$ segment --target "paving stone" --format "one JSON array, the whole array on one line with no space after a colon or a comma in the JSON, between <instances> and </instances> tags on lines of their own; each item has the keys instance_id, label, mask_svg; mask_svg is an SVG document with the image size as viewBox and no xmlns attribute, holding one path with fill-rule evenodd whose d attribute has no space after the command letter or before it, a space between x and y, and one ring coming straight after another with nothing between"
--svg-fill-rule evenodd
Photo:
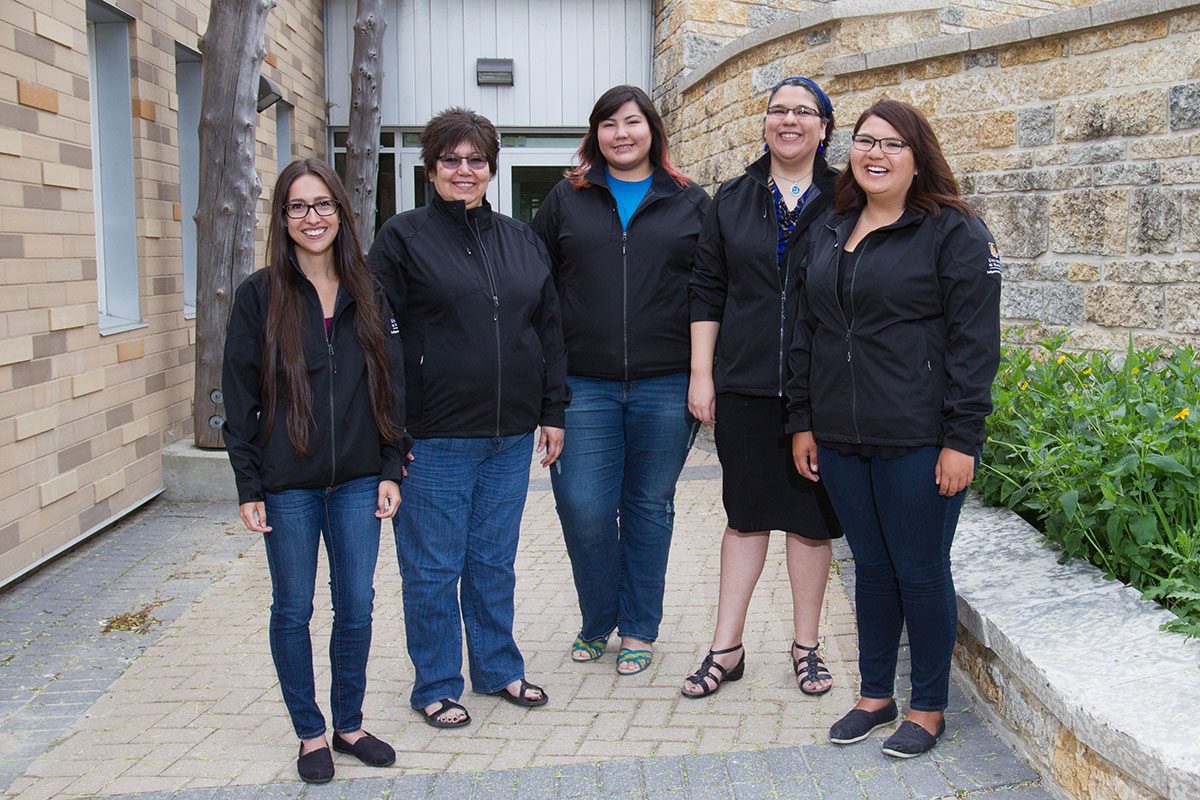
<instances>
[{"instance_id":1,"label":"paving stone","mask_svg":"<svg viewBox=\"0 0 1200 800\"><path fill-rule=\"evenodd\" d=\"M558 775L558 796L563 798L590 797L595 795L599 788L599 776L597 767L593 764L572 764L560 768Z\"/></svg>"},{"instance_id":2,"label":"paving stone","mask_svg":"<svg viewBox=\"0 0 1200 800\"><path fill-rule=\"evenodd\" d=\"M433 780L428 793L430 800L463 800L470 797L473 783L472 776L468 773L444 773L436 776Z\"/></svg>"}]
</instances>

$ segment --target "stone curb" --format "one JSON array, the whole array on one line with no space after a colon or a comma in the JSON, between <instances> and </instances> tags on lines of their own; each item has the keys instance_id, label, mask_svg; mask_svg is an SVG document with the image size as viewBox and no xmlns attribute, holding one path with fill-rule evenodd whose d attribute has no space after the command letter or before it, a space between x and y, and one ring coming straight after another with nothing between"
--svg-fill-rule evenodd
<instances>
[{"instance_id":1,"label":"stone curb","mask_svg":"<svg viewBox=\"0 0 1200 800\"><path fill-rule=\"evenodd\" d=\"M1098 4L968 32L939 37L907 45L836 57L825 61L824 71L827 76L835 77L934 58L979 51L1005 45L1062 35L1131 20L1199 7L1195 0L1111 0ZM688 75L686 89L704 77L695 77L699 70Z\"/></svg>"},{"instance_id":2,"label":"stone curb","mask_svg":"<svg viewBox=\"0 0 1200 800\"><path fill-rule=\"evenodd\" d=\"M1048 729L1046 716L1025 699L1031 695L1049 714L1049 728L1059 726L1116 768L1119 780L1140 785L1171 800L1200 797L1200 732L1194 716L1200 705L1200 642L1159 630L1173 615L1129 587L1104 577L1098 568L1076 559L1062 563L1043 535L1014 513L1002 508L986 508L973 499L964 509L952 553L961 624L998 663L984 663L980 671L993 685L999 713L1015 728L1030 757L1044 772L1064 784L1056 758L1062 736Z\"/></svg>"},{"instance_id":3,"label":"stone curb","mask_svg":"<svg viewBox=\"0 0 1200 800\"><path fill-rule=\"evenodd\" d=\"M748 33L726 44L690 71L677 79L675 90L681 93L693 88L719 67L746 52L767 43L838 20L859 17L882 16L923 11L934 11L942 9L946 4L933 0L842 0L836 4L823 6L776 21Z\"/></svg>"}]
</instances>

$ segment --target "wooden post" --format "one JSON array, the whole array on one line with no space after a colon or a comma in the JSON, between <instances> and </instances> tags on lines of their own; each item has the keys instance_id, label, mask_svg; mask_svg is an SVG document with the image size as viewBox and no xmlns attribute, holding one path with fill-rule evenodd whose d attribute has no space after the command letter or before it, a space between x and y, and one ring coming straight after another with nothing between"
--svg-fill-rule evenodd
<instances>
[{"instance_id":1,"label":"wooden post","mask_svg":"<svg viewBox=\"0 0 1200 800\"><path fill-rule=\"evenodd\" d=\"M351 103L344 179L348 190L360 243L365 250L370 247L375 235L376 198L381 120L380 99L380 85L383 75L379 56L387 23L383 10L384 0L357 0L357 9L351 77Z\"/></svg>"},{"instance_id":2,"label":"wooden post","mask_svg":"<svg viewBox=\"0 0 1200 800\"><path fill-rule=\"evenodd\" d=\"M220 426L224 419L223 398L220 392L224 338L236 286L254 270L254 237L256 225L256 205L262 186L255 167L258 86L265 47L266 20L276 0L211 0L208 26L202 40L203 88L199 133L200 155L199 201L195 218L197 225L197 294L194 414L195 445L204 448L222 448Z\"/></svg>"}]
</instances>

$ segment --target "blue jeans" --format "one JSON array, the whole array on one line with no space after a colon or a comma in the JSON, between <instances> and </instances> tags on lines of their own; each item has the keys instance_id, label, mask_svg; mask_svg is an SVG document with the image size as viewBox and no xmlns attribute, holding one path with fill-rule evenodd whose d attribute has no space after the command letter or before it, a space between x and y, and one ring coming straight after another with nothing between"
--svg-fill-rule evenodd
<instances>
[{"instance_id":1,"label":"blue jeans","mask_svg":"<svg viewBox=\"0 0 1200 800\"><path fill-rule=\"evenodd\" d=\"M416 673L410 701L413 708L421 708L443 699L459 699L463 691L461 629L466 629L469 670L474 692L493 693L524 676L524 661L513 637L515 571L514 566L521 518L528 489L533 440L531 433L497 438L437 438L416 440L403 489L403 499L395 519L396 548L399 560L408 651Z\"/></svg>"},{"instance_id":2,"label":"blue jeans","mask_svg":"<svg viewBox=\"0 0 1200 800\"><path fill-rule=\"evenodd\" d=\"M591 640L606 637L617 627L621 636L651 642L657 639L661 622L666 569L673 528L675 487L698 425L686 408L688 375L681 373L632 381L614 381L568 376L573 399L568 407L564 448L558 463L551 468L551 480L566 546L570 558L582 616L581 638Z\"/></svg>"},{"instance_id":3,"label":"blue jeans","mask_svg":"<svg viewBox=\"0 0 1200 800\"><path fill-rule=\"evenodd\" d=\"M950 663L957 630L957 607L950 562L951 546L966 490L948 498L940 495L933 476L941 448L927 447L894 459L865 458L819 447L820 473L854 556L856 583L856 615L859 643L860 693L865 698L884 699L892 697L901 629L907 623L911 657L911 710L942 711L947 704Z\"/></svg>"},{"instance_id":4,"label":"blue jeans","mask_svg":"<svg viewBox=\"0 0 1200 800\"><path fill-rule=\"evenodd\" d=\"M331 702L334 730L346 734L362 726L362 706L366 682L366 667L372 634L373 580L379 548L380 520L376 517L379 477L373 476L350 480L329 489L295 489L264 493L267 522L274 530L264 535L273 596L269 625L270 647L283 695L297 738L308 739L324 735L327 726L315 700L313 661L309 624L312 615L319 544L323 537L329 563L331 594L334 614L329 654L332 671Z\"/></svg>"}]
</instances>

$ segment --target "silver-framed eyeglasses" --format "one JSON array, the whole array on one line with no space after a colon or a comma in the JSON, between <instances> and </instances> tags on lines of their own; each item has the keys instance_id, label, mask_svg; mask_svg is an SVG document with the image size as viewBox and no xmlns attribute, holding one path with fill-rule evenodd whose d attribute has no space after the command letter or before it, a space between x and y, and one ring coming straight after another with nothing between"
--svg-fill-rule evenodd
<instances>
[{"instance_id":1,"label":"silver-framed eyeglasses","mask_svg":"<svg viewBox=\"0 0 1200 800\"><path fill-rule=\"evenodd\" d=\"M807 117L815 119L822 119L822 113L811 107L804 105L800 105L793 107L788 107L780 105L773 105L768 107L766 113L768 117L776 118L781 120L786 118L789 113L793 113L798 120Z\"/></svg>"},{"instance_id":2,"label":"silver-framed eyeglasses","mask_svg":"<svg viewBox=\"0 0 1200 800\"><path fill-rule=\"evenodd\" d=\"M903 139L888 137L877 139L869 135L860 133L852 136L852 145L855 150L869 153L878 144L883 154L896 155L902 152L905 147L910 147Z\"/></svg>"},{"instance_id":3,"label":"silver-framed eyeglasses","mask_svg":"<svg viewBox=\"0 0 1200 800\"><path fill-rule=\"evenodd\" d=\"M338 203L331 199L322 199L310 204L297 201L292 201L285 204L284 213L290 219L299 220L306 217L310 209L315 210L318 216L325 217L331 216L338 211Z\"/></svg>"},{"instance_id":4,"label":"silver-framed eyeglasses","mask_svg":"<svg viewBox=\"0 0 1200 800\"><path fill-rule=\"evenodd\" d=\"M474 155L466 157L462 157L456 154L446 154L448 155L439 156L437 160L447 169L452 171L457 170L462 162L465 161L470 169L475 170L482 170L490 166L486 157L478 155Z\"/></svg>"}]
</instances>

